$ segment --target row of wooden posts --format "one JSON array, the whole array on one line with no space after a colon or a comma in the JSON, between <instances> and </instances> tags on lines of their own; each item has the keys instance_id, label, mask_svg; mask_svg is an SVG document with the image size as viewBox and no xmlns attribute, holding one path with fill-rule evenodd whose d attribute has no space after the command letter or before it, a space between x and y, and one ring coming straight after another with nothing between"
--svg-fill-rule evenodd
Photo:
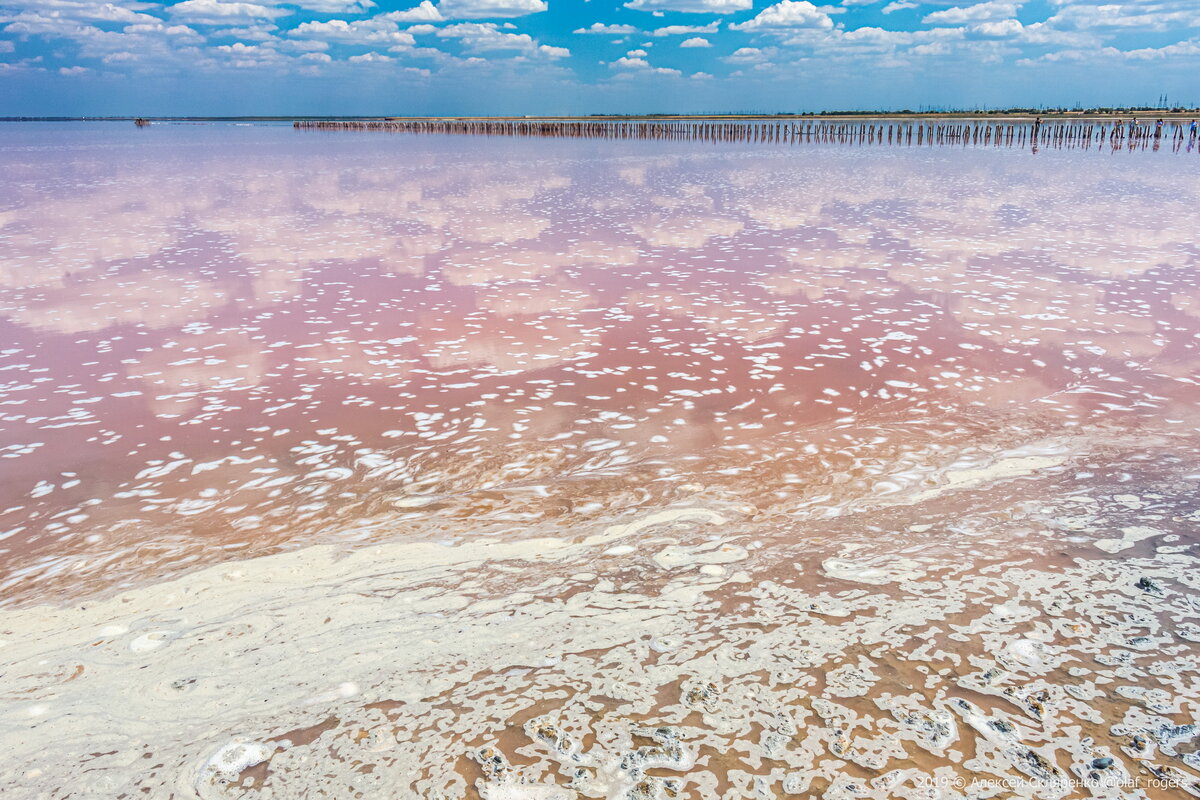
<instances>
[{"instance_id":1,"label":"row of wooden posts","mask_svg":"<svg viewBox=\"0 0 1200 800\"><path fill-rule=\"evenodd\" d=\"M382 119L378 120L306 120L293 122L295 128L307 130L344 130L383 131L420 134L458 134L469 135L781 143L815 142L906 145L967 145L1077 147L1108 144L1112 146L1141 148L1197 142L1196 125L1173 120L1168 122L1125 121L1091 122L896 121L846 122L842 121L582 120Z\"/></svg>"}]
</instances>

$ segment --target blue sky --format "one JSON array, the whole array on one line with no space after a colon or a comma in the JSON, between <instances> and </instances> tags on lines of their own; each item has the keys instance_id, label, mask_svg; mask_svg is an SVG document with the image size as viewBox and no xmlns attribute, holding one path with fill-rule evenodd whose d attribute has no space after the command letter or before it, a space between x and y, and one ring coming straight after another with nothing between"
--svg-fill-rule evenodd
<instances>
[{"instance_id":1,"label":"blue sky","mask_svg":"<svg viewBox=\"0 0 1200 800\"><path fill-rule=\"evenodd\" d=\"M128 0L0 0L0 115L185 114L512 114L752 111L1036 105L1154 104L1164 93L1172 104L1200 105L1200 0L845 0L827 5L801 0L405 0L185 0L159 3Z\"/></svg>"}]
</instances>

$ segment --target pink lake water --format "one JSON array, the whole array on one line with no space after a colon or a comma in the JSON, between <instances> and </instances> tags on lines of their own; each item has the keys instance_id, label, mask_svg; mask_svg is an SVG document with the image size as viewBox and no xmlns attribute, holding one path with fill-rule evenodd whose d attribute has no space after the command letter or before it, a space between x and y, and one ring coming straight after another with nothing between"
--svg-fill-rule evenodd
<instances>
[{"instance_id":1,"label":"pink lake water","mask_svg":"<svg viewBox=\"0 0 1200 800\"><path fill-rule=\"evenodd\" d=\"M1200 408L1200 191L1195 153L564 140L300 132L278 125L9 124L0 133L0 740L12 753L0 772L5 797L594 797L957 797L966 785L1032 797L1172 797L1198 791L1200 584L1195 559Z\"/></svg>"}]
</instances>

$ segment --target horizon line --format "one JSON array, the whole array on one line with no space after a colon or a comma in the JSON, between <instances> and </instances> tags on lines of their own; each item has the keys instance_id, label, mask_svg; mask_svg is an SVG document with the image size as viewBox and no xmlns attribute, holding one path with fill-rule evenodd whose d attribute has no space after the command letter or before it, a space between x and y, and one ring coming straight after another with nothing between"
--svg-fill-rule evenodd
<instances>
[{"instance_id":1,"label":"horizon line","mask_svg":"<svg viewBox=\"0 0 1200 800\"><path fill-rule=\"evenodd\" d=\"M849 110L786 112L672 113L653 113L635 114L601 113L566 115L547 114L471 115L300 114L294 115L77 115L18 115L0 116L0 122L146 121L153 122L289 121L304 120L547 120L560 121L605 119L614 120L697 120L829 118L834 117L915 118L966 117L1066 117L1111 116L1121 114L1169 116L1200 114L1200 108L1127 106L1129 107L1047 108L1015 107L987 110L938 110L914 111L906 109L896 110Z\"/></svg>"}]
</instances>

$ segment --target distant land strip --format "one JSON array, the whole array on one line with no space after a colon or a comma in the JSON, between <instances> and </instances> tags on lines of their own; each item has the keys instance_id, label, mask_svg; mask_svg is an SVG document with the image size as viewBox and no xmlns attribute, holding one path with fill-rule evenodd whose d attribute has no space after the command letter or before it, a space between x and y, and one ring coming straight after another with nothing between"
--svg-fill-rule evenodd
<instances>
[{"instance_id":1,"label":"distant land strip","mask_svg":"<svg viewBox=\"0 0 1200 800\"><path fill-rule=\"evenodd\" d=\"M1044 120L1109 121L1117 117L1144 119L1150 118L1179 119L1200 118L1200 109L1173 108L1169 109L1143 108L1099 108L1078 110L1054 109L1050 110L1014 109L980 111L855 111L702 114L603 114L581 115L470 115L448 116L410 115L263 115L217 116L143 115L115 116L0 116L0 122L130 122L141 119L150 122L202 123L207 122L272 122L289 123L299 121L361 122L376 121L511 121L526 120L549 121L688 121L815 120L864 119L889 120L960 119L1032 121L1039 117Z\"/></svg>"}]
</instances>

